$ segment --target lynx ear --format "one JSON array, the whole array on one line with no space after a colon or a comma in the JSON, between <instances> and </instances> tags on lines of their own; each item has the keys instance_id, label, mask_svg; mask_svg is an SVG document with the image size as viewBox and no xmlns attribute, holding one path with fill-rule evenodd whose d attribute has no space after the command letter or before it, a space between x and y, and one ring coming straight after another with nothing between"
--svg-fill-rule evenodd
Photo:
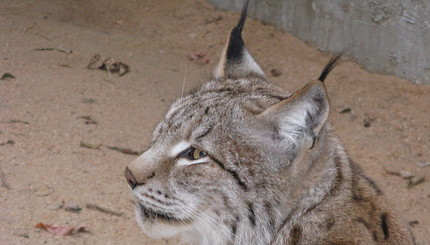
<instances>
[{"instance_id":1,"label":"lynx ear","mask_svg":"<svg viewBox=\"0 0 430 245\"><path fill-rule=\"evenodd\" d=\"M263 117L275 126L277 137L287 144L296 146L300 146L308 139L312 139L312 148L323 126L327 119L329 112L329 103L326 90L324 84L320 81L316 80L308 83L305 87L296 92L289 98L270 107L264 111L261 115Z\"/></svg>"},{"instance_id":2,"label":"lynx ear","mask_svg":"<svg viewBox=\"0 0 430 245\"><path fill-rule=\"evenodd\" d=\"M246 0L243 7L240 19L238 23L231 31L223 51L219 62L213 73L216 79L229 78L237 78L245 76L252 74L256 74L260 76L264 76L264 73L260 67L255 61L247 50L241 35L245 23L247 12L248 0Z\"/></svg>"}]
</instances>

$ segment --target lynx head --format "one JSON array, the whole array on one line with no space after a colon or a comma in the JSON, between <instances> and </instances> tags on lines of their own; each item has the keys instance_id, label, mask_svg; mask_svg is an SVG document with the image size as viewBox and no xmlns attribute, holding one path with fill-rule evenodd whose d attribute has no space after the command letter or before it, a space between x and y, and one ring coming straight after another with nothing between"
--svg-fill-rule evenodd
<instances>
[{"instance_id":1,"label":"lynx head","mask_svg":"<svg viewBox=\"0 0 430 245\"><path fill-rule=\"evenodd\" d=\"M229 240L241 244L267 244L285 214L284 208L288 206L289 190L284 187L296 176L293 166L301 161L316 148L318 137L323 130L329 110L329 105L323 81L339 57L334 58L326 67L318 80L310 82L302 89L291 95L283 90L268 83L262 70L246 49L241 34L246 16L247 2L238 24L231 31L213 78L197 91L176 101L155 130L150 148L126 167L125 176L137 200L136 217L144 232L151 237L161 238L182 234L188 242L206 244L226 244Z\"/></svg>"}]
</instances>

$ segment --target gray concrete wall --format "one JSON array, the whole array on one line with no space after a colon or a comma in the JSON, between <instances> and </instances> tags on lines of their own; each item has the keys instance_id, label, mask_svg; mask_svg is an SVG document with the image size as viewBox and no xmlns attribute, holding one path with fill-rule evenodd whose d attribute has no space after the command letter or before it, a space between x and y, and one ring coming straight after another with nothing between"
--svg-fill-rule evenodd
<instances>
[{"instance_id":1,"label":"gray concrete wall","mask_svg":"<svg viewBox=\"0 0 430 245\"><path fill-rule=\"evenodd\" d=\"M387 74L391 74L408 79L414 82L430 84L430 0L425 0L251 0L249 8L249 15L291 33L310 44L323 50L331 52L336 52L350 48L350 55L369 70ZM242 7L243 0L206 0L222 9L239 11Z\"/></svg>"}]
</instances>

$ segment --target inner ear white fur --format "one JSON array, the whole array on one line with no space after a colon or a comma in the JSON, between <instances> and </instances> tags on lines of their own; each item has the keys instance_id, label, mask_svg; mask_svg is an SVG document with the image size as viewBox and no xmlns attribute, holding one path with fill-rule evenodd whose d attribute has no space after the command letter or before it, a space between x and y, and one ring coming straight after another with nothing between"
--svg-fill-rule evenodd
<instances>
[{"instance_id":1,"label":"inner ear white fur","mask_svg":"<svg viewBox=\"0 0 430 245\"><path fill-rule=\"evenodd\" d=\"M304 140L310 137L313 138L317 137L320 131L327 119L329 110L329 105L324 85L320 82L317 81L309 83L303 88L294 94L288 99L277 104L267 109L263 114L278 127L278 132L282 138L287 139L292 144L297 145L303 143Z\"/></svg>"},{"instance_id":2,"label":"inner ear white fur","mask_svg":"<svg viewBox=\"0 0 430 245\"><path fill-rule=\"evenodd\" d=\"M305 132L307 127L306 120L307 115L311 113L315 110L312 105L306 102L303 102L298 105L293 106L283 115L279 119L279 128L280 134L288 139L293 142L297 141Z\"/></svg>"},{"instance_id":3,"label":"inner ear white fur","mask_svg":"<svg viewBox=\"0 0 430 245\"><path fill-rule=\"evenodd\" d=\"M243 66L247 68L247 70L258 74L262 76L265 76L263 71L245 47L244 52L244 56L243 61L244 65Z\"/></svg>"}]
</instances>

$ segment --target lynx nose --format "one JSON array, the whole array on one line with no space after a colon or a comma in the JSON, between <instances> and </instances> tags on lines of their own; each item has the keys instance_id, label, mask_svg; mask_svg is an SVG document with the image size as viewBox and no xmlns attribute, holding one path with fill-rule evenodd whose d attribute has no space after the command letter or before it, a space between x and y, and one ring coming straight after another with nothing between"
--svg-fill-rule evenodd
<instances>
[{"instance_id":1,"label":"lynx nose","mask_svg":"<svg viewBox=\"0 0 430 245\"><path fill-rule=\"evenodd\" d=\"M124 173L126 179L131 188L133 189L137 186L137 182L131 171L126 166Z\"/></svg>"}]
</instances>

